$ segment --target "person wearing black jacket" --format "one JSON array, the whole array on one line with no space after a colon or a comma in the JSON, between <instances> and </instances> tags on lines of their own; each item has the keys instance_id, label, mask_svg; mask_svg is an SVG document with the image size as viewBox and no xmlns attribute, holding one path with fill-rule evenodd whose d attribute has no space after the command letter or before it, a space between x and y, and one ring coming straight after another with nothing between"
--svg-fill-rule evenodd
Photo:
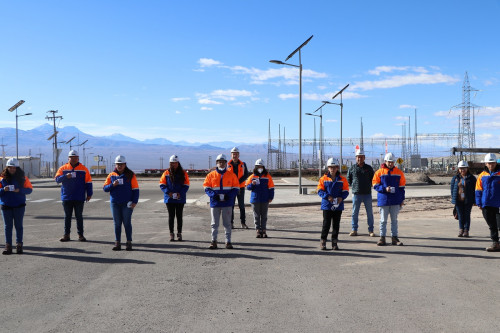
<instances>
[{"instance_id":1,"label":"person wearing black jacket","mask_svg":"<svg viewBox=\"0 0 500 333\"><path fill-rule=\"evenodd\" d=\"M245 194L245 183L249 175L246 163L239 160L240 153L238 147L231 148L231 160L227 165L228 170L234 173L238 179L240 188L236 198L237 198L240 212L240 219L242 228L249 229L249 228L246 224L246 220L244 200ZM231 226L234 230L234 204L233 204L231 220Z\"/></svg>"},{"instance_id":2,"label":"person wearing black jacket","mask_svg":"<svg viewBox=\"0 0 500 333\"><path fill-rule=\"evenodd\" d=\"M458 165L458 170L456 175L451 179L451 193L452 203L455 204L455 208L458 216L459 226L459 230L458 237L469 237L469 233L471 220L471 213L472 207L475 202L475 190L476 178L470 172L468 168L468 163L465 161L460 161Z\"/></svg>"},{"instance_id":3,"label":"person wearing black jacket","mask_svg":"<svg viewBox=\"0 0 500 333\"><path fill-rule=\"evenodd\" d=\"M372 187L372 179L374 175L374 171L372 167L365 163L365 155L363 149L356 149L356 164L350 167L347 174L347 180L352 190L353 195L352 198L353 205L352 212L352 222L351 220L352 230L349 236L357 236L359 211L362 203L364 204L367 216L368 230L369 237L375 237L374 230L374 222L371 191Z\"/></svg>"}]
</instances>

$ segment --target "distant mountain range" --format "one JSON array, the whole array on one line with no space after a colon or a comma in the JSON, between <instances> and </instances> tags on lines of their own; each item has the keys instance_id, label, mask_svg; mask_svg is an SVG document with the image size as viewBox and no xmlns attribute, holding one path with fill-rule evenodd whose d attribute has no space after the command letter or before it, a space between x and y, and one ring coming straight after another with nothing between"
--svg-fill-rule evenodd
<instances>
[{"instance_id":1,"label":"distant mountain range","mask_svg":"<svg viewBox=\"0 0 500 333\"><path fill-rule=\"evenodd\" d=\"M215 159L218 154L225 153L230 159L230 149L236 145L241 151L241 159L251 165L259 158L265 159L267 155L267 144L246 144L227 141L203 143L191 143L184 141L175 142L162 138L150 139L142 141L120 134L115 134L100 137L87 134L72 126L58 128L58 148L62 150L59 161L64 164L67 160L67 154L71 148L79 151L81 162L88 165L95 165L94 157L101 156L104 163L109 164L113 162L116 155L120 154L126 156L129 167L134 170L158 168L168 166L169 157L174 154L178 155L184 168L204 169L209 167L209 159L211 156L211 166L215 166ZM19 156L25 156L29 155L41 157L43 162L53 162L53 139L47 140L53 133L53 126L45 124L27 131L19 130ZM0 137L6 156L16 156L16 135L15 128L0 128ZM65 143L73 137L76 137L69 143Z\"/></svg>"}]
</instances>

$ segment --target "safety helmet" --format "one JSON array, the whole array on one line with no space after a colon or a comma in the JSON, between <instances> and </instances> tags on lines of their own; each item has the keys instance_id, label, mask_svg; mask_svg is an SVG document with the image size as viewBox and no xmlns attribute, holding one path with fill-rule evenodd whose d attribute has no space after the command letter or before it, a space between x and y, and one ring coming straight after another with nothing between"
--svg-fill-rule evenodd
<instances>
[{"instance_id":1,"label":"safety helmet","mask_svg":"<svg viewBox=\"0 0 500 333\"><path fill-rule=\"evenodd\" d=\"M233 147L230 152L233 153L239 153L239 149L237 147Z\"/></svg>"},{"instance_id":2,"label":"safety helmet","mask_svg":"<svg viewBox=\"0 0 500 333\"><path fill-rule=\"evenodd\" d=\"M469 167L467 161L460 161L458 164L458 168L467 168Z\"/></svg>"},{"instance_id":3,"label":"safety helmet","mask_svg":"<svg viewBox=\"0 0 500 333\"><path fill-rule=\"evenodd\" d=\"M255 163L255 166L264 166L264 161L261 159L257 159Z\"/></svg>"},{"instance_id":4,"label":"safety helmet","mask_svg":"<svg viewBox=\"0 0 500 333\"><path fill-rule=\"evenodd\" d=\"M384 161L391 162L395 162L396 159L393 153L387 153L384 158Z\"/></svg>"},{"instance_id":5,"label":"safety helmet","mask_svg":"<svg viewBox=\"0 0 500 333\"><path fill-rule=\"evenodd\" d=\"M333 158L329 158L327 162L327 167L332 166L339 166L339 162L338 160Z\"/></svg>"},{"instance_id":6,"label":"safety helmet","mask_svg":"<svg viewBox=\"0 0 500 333\"><path fill-rule=\"evenodd\" d=\"M11 158L7 161L6 165L7 167L11 166L9 167L19 167L19 161L15 158Z\"/></svg>"},{"instance_id":7,"label":"safety helmet","mask_svg":"<svg viewBox=\"0 0 500 333\"><path fill-rule=\"evenodd\" d=\"M493 153L489 153L485 155L484 160L483 162L486 163L496 162L497 160L496 155Z\"/></svg>"},{"instance_id":8,"label":"safety helmet","mask_svg":"<svg viewBox=\"0 0 500 333\"><path fill-rule=\"evenodd\" d=\"M174 155L170 156L169 162L179 162L179 159L177 155Z\"/></svg>"},{"instance_id":9,"label":"safety helmet","mask_svg":"<svg viewBox=\"0 0 500 333\"><path fill-rule=\"evenodd\" d=\"M355 156L364 156L365 154L363 149L356 149Z\"/></svg>"},{"instance_id":10,"label":"safety helmet","mask_svg":"<svg viewBox=\"0 0 500 333\"><path fill-rule=\"evenodd\" d=\"M227 160L227 159L225 155L223 154L219 154L216 159L216 162L220 160L228 161Z\"/></svg>"},{"instance_id":11,"label":"safety helmet","mask_svg":"<svg viewBox=\"0 0 500 333\"><path fill-rule=\"evenodd\" d=\"M70 150L68 154L68 158L69 157L79 156L78 152L75 150Z\"/></svg>"},{"instance_id":12,"label":"safety helmet","mask_svg":"<svg viewBox=\"0 0 500 333\"><path fill-rule=\"evenodd\" d=\"M126 163L126 159L125 156L121 155L117 155L119 156L116 156L115 160L115 164L119 164Z\"/></svg>"}]
</instances>

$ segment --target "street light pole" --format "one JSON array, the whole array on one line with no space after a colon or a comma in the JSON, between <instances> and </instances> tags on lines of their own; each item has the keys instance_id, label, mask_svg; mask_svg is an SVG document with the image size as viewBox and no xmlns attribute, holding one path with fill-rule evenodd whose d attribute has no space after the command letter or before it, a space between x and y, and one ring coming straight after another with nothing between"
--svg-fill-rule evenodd
<instances>
[{"instance_id":1,"label":"street light pole","mask_svg":"<svg viewBox=\"0 0 500 333\"><path fill-rule=\"evenodd\" d=\"M340 96L340 103L329 103L332 104L340 105L341 109L340 131L340 173L342 173L343 159L343 154L342 150L343 142L342 138L343 122L343 105L342 94L345 89L350 85L348 84L338 92L332 97L332 100L336 98L339 94Z\"/></svg>"},{"instance_id":2,"label":"street light pole","mask_svg":"<svg viewBox=\"0 0 500 333\"><path fill-rule=\"evenodd\" d=\"M26 113L22 115L18 115L17 111L18 107L25 103L25 101L24 100L20 100L20 101L10 108L7 110L11 112L15 110L16 114L16 154L16 158L19 159L18 146L18 118L24 116L32 115L32 113Z\"/></svg>"},{"instance_id":3,"label":"street light pole","mask_svg":"<svg viewBox=\"0 0 500 333\"><path fill-rule=\"evenodd\" d=\"M298 172L299 182L299 194L302 194L302 73L301 52L301 48L305 46L313 37L313 35L310 37L296 49L284 60L287 61L295 55L295 53L299 52L299 66L287 63L277 60L270 60L271 63L290 66L299 68L299 168Z\"/></svg>"}]
</instances>

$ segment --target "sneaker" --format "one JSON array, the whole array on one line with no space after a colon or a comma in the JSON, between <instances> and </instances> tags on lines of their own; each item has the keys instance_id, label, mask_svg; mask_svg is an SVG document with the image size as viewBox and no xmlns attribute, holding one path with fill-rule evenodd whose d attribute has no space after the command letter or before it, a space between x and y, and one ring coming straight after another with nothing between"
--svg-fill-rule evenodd
<instances>
[{"instance_id":1,"label":"sneaker","mask_svg":"<svg viewBox=\"0 0 500 333\"><path fill-rule=\"evenodd\" d=\"M241 225L243 229L249 229L249 227L245 224L247 223L242 222Z\"/></svg>"},{"instance_id":2,"label":"sneaker","mask_svg":"<svg viewBox=\"0 0 500 333\"><path fill-rule=\"evenodd\" d=\"M127 241L126 243L126 247L125 250L128 251L132 251L132 243L131 241Z\"/></svg>"},{"instance_id":3,"label":"sneaker","mask_svg":"<svg viewBox=\"0 0 500 333\"><path fill-rule=\"evenodd\" d=\"M174 233L170 233L170 241L175 241L175 234Z\"/></svg>"},{"instance_id":4,"label":"sneaker","mask_svg":"<svg viewBox=\"0 0 500 333\"><path fill-rule=\"evenodd\" d=\"M339 250L340 250L336 242L334 242L336 243L332 242L332 250L338 251Z\"/></svg>"},{"instance_id":5,"label":"sneaker","mask_svg":"<svg viewBox=\"0 0 500 333\"><path fill-rule=\"evenodd\" d=\"M322 240L324 239L320 240L320 250L324 250L322 251L326 250L326 240Z\"/></svg>"},{"instance_id":6,"label":"sneaker","mask_svg":"<svg viewBox=\"0 0 500 333\"><path fill-rule=\"evenodd\" d=\"M258 230L256 232L256 238L262 238L262 231Z\"/></svg>"},{"instance_id":7,"label":"sneaker","mask_svg":"<svg viewBox=\"0 0 500 333\"><path fill-rule=\"evenodd\" d=\"M19 254L23 254L23 243L17 243L16 246L16 253Z\"/></svg>"},{"instance_id":8,"label":"sneaker","mask_svg":"<svg viewBox=\"0 0 500 333\"><path fill-rule=\"evenodd\" d=\"M468 230L464 230L463 237L469 237L469 231Z\"/></svg>"},{"instance_id":9,"label":"sneaker","mask_svg":"<svg viewBox=\"0 0 500 333\"><path fill-rule=\"evenodd\" d=\"M369 237L375 237L376 236L374 232L372 231L368 231Z\"/></svg>"},{"instance_id":10,"label":"sneaker","mask_svg":"<svg viewBox=\"0 0 500 333\"><path fill-rule=\"evenodd\" d=\"M268 238L268 236L265 229L264 231L263 229L262 236L264 238Z\"/></svg>"},{"instance_id":11,"label":"sneaker","mask_svg":"<svg viewBox=\"0 0 500 333\"><path fill-rule=\"evenodd\" d=\"M8 255L12 254L12 246L9 244L7 244L6 243L5 248L2 252L3 255Z\"/></svg>"},{"instance_id":12,"label":"sneaker","mask_svg":"<svg viewBox=\"0 0 500 333\"><path fill-rule=\"evenodd\" d=\"M182 241L182 234L180 233L177 234L177 239L178 241Z\"/></svg>"},{"instance_id":13,"label":"sneaker","mask_svg":"<svg viewBox=\"0 0 500 333\"><path fill-rule=\"evenodd\" d=\"M80 242L85 242L88 240L81 234L79 234L78 239Z\"/></svg>"},{"instance_id":14,"label":"sneaker","mask_svg":"<svg viewBox=\"0 0 500 333\"><path fill-rule=\"evenodd\" d=\"M350 236L358 236L358 234L356 230L352 230L349 235Z\"/></svg>"},{"instance_id":15,"label":"sneaker","mask_svg":"<svg viewBox=\"0 0 500 333\"><path fill-rule=\"evenodd\" d=\"M61 243L62 242L66 242L70 241L70 235L68 234L64 234L66 235L62 235L64 236L60 238Z\"/></svg>"},{"instance_id":16,"label":"sneaker","mask_svg":"<svg viewBox=\"0 0 500 333\"><path fill-rule=\"evenodd\" d=\"M233 249L233 247L231 243L229 241L228 244L227 242L225 246L226 248L227 249Z\"/></svg>"},{"instance_id":17,"label":"sneaker","mask_svg":"<svg viewBox=\"0 0 500 333\"><path fill-rule=\"evenodd\" d=\"M464 235L464 230L463 229L459 229L458 237L463 237Z\"/></svg>"},{"instance_id":18,"label":"sneaker","mask_svg":"<svg viewBox=\"0 0 500 333\"><path fill-rule=\"evenodd\" d=\"M119 242L115 242L115 244L113 248L111 249L114 251L121 251L121 243Z\"/></svg>"},{"instance_id":19,"label":"sneaker","mask_svg":"<svg viewBox=\"0 0 500 333\"><path fill-rule=\"evenodd\" d=\"M377 242L377 246L385 246L386 244L385 236L381 236L379 241Z\"/></svg>"},{"instance_id":20,"label":"sneaker","mask_svg":"<svg viewBox=\"0 0 500 333\"><path fill-rule=\"evenodd\" d=\"M493 242L492 246L487 248L486 247L486 251L491 252L499 252L500 250L500 246L499 242Z\"/></svg>"},{"instance_id":21,"label":"sneaker","mask_svg":"<svg viewBox=\"0 0 500 333\"><path fill-rule=\"evenodd\" d=\"M393 235L391 243L393 244L391 245L403 246L403 243L397 238L399 237L394 237Z\"/></svg>"},{"instance_id":22,"label":"sneaker","mask_svg":"<svg viewBox=\"0 0 500 333\"><path fill-rule=\"evenodd\" d=\"M209 249L217 249L217 243L216 241L212 241L209 247Z\"/></svg>"}]
</instances>

